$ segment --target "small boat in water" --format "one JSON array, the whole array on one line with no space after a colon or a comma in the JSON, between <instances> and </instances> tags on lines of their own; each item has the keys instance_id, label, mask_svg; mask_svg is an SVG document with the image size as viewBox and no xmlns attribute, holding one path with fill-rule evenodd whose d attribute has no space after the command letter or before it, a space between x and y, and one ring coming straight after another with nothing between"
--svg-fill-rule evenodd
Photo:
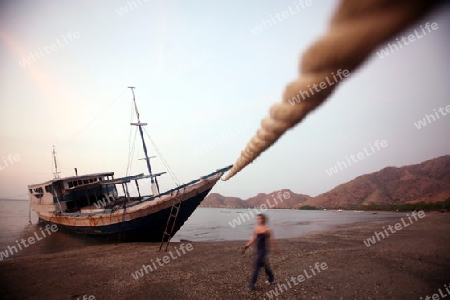
<instances>
[{"instance_id":1,"label":"small boat in water","mask_svg":"<svg viewBox=\"0 0 450 300\"><path fill-rule=\"evenodd\" d=\"M39 184L33 184L28 186L31 209L36 212L40 220L46 223L55 224L65 229L86 235L116 237L122 239L136 239L156 242L167 243L191 215L224 173L229 170L232 166L225 167L200 178L164 192L160 192L157 177L167 172L153 174L142 129L147 124L141 123L137 106L133 87L131 87L133 94L133 102L138 122L130 124L137 126L141 137L147 167L149 175L142 174L114 179L114 172L105 172L60 178L57 167L55 150L53 150L55 173L53 179ZM150 179L152 195L140 196L139 180ZM129 185L134 183L138 195L131 196ZM118 187L122 187L123 195L119 196Z\"/></svg>"}]
</instances>

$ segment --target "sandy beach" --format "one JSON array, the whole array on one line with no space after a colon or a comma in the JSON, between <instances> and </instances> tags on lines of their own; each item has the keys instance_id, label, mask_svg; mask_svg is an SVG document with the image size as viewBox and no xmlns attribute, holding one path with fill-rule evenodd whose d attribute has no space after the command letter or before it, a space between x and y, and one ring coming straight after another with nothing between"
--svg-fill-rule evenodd
<instances>
[{"instance_id":1,"label":"sandy beach","mask_svg":"<svg viewBox=\"0 0 450 300\"><path fill-rule=\"evenodd\" d=\"M343 226L329 231L314 232L294 239L277 240L282 253L270 255L270 263L275 274L276 284L265 285L265 273L261 270L255 292L245 290L252 270L254 256L253 249L249 249L244 255L240 252L243 242L194 242L172 243L167 252L157 252L159 244L137 243L115 244L85 247L81 249L59 253L11 259L0 262L0 286L2 299L84 299L135 299L264 299L276 298L274 291L279 293L278 299L418 299L435 294L448 294L444 285L450 286L450 213L426 213L425 217L410 223L405 214L399 214L399 223L403 217L402 229L381 238L368 248L363 241L374 236L374 231L381 232L390 225L394 228L395 221Z\"/></svg>"}]
</instances>

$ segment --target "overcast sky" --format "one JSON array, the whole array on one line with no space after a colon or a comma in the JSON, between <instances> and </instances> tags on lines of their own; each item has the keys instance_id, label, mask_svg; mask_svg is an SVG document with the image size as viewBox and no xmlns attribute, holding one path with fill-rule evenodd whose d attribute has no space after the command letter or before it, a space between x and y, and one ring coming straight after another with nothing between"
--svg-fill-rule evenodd
<instances>
[{"instance_id":1,"label":"overcast sky","mask_svg":"<svg viewBox=\"0 0 450 300\"><path fill-rule=\"evenodd\" d=\"M81 174L114 170L116 177L126 175L130 139L131 93L126 86L134 86L143 122L148 122L147 130L180 180L186 182L233 163L257 129L273 103L279 101L286 84L296 78L300 54L325 31L337 1L312 1L310 6L292 1L201 1L197 0L139 1L18 1L8 0L0 3L0 198L11 197L26 199L27 185L52 179L52 145L56 147L63 177L72 175L75 166ZM341 85L322 107L307 117L303 123L287 133L276 144L230 181L217 183L214 192L246 198L261 192L268 193L284 187L313 197L360 175L377 171L387 166L401 166L416 163L450 153L450 117L437 111L450 105L450 61L448 57L450 46L450 10L448 5L438 9L398 35L399 40L418 30L428 22L437 24L438 28L382 58L376 53ZM131 174L145 172L140 145L136 145ZM439 114L439 118L426 120L426 126L418 129L416 124L428 114ZM165 189L175 186L169 175L161 183ZM337 161L344 162L353 155L353 165L339 168ZM161 161L155 158L154 171L163 171ZM385 147L373 148L378 139ZM334 166L338 172L330 173Z\"/></svg>"}]
</instances>

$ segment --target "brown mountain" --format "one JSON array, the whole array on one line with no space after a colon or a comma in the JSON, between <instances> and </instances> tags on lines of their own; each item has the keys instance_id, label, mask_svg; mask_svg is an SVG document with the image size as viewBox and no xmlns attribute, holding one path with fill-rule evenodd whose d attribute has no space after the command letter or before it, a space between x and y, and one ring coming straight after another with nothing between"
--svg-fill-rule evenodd
<instances>
[{"instance_id":1,"label":"brown mountain","mask_svg":"<svg viewBox=\"0 0 450 300\"><path fill-rule=\"evenodd\" d=\"M310 197L306 195L296 194L286 188L269 194L261 193L246 200L235 197L227 197L216 193L212 193L207 196L200 205L200 207L234 208L242 208L261 207L261 205L265 205L269 208L292 208L306 202Z\"/></svg>"},{"instance_id":2,"label":"brown mountain","mask_svg":"<svg viewBox=\"0 0 450 300\"><path fill-rule=\"evenodd\" d=\"M421 202L432 202L443 201L450 197L450 155L446 155L417 164L398 168L396 167L387 167L375 173L360 176L349 182L340 185L328 192L309 199L305 204L321 207L331 207L353 205L386 204L401 204Z\"/></svg>"},{"instance_id":3,"label":"brown mountain","mask_svg":"<svg viewBox=\"0 0 450 300\"><path fill-rule=\"evenodd\" d=\"M267 207L274 206L271 208L288 208L290 209L294 207L302 204L306 202L311 196L301 194L297 194L288 189L281 189L283 190L273 192L269 194L261 193L257 195L246 200L246 204L250 207L259 207L263 204L267 204Z\"/></svg>"},{"instance_id":4,"label":"brown mountain","mask_svg":"<svg viewBox=\"0 0 450 300\"><path fill-rule=\"evenodd\" d=\"M421 202L434 202L446 200L450 197L450 154L413 165L401 167L387 167L377 172L360 176L347 183L342 184L323 194L313 197L294 193L288 189L273 192L269 194L261 193L246 200L235 197L228 197L215 193L209 194L201 204L201 207L236 208L243 208L260 207L264 204L269 208L297 208L301 206L308 205L325 208L330 207L357 205L384 204L403 204Z\"/></svg>"},{"instance_id":5,"label":"brown mountain","mask_svg":"<svg viewBox=\"0 0 450 300\"><path fill-rule=\"evenodd\" d=\"M217 193L211 193L201 202L200 207L206 207L227 208L246 208L245 203L242 199L235 197L227 197Z\"/></svg>"}]
</instances>

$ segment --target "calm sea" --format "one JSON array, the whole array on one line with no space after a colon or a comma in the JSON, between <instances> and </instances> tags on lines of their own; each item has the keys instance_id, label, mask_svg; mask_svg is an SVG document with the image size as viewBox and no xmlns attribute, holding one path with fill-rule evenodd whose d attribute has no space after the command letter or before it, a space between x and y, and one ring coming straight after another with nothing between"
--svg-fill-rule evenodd
<instances>
[{"instance_id":1,"label":"calm sea","mask_svg":"<svg viewBox=\"0 0 450 300\"><path fill-rule=\"evenodd\" d=\"M374 222L398 219L405 214L380 212L376 214L369 212L360 212L346 211L342 212L320 211L279 210L266 210L269 222L268 224L273 230L276 238L286 238L298 236L308 232L327 229L341 225L353 223ZM248 240L252 233L252 228L255 224L256 220L247 209L198 208L172 240L207 241ZM17 246L17 241L35 236L35 232L40 235L41 230L37 224L37 215L31 211L31 226L29 222L29 212L28 201L10 200L0 200L0 252L6 250L8 246ZM10 257L17 257L43 253L52 253L84 247L115 242L101 239L58 231L19 251Z\"/></svg>"}]
</instances>

